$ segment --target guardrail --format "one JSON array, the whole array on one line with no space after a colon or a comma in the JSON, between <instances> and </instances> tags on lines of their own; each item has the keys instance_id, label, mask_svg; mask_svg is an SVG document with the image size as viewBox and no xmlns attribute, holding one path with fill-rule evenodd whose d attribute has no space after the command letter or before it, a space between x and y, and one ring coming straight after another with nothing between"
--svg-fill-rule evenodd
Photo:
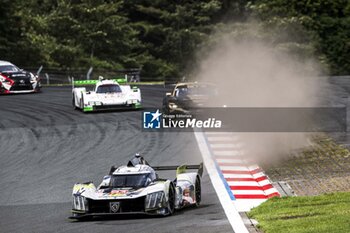
<instances>
[{"instance_id":1,"label":"guardrail","mask_svg":"<svg viewBox=\"0 0 350 233\"><path fill-rule=\"evenodd\" d=\"M54 85L54 86L61 85L71 85L72 79L79 80L97 80L99 76L102 76L109 79L126 78L128 83L153 84L163 84L176 83L183 79L175 77L171 78L157 77L141 76L141 69L137 68L128 69L120 70L105 70L89 68L74 69L46 68L42 66L40 68L36 67L23 67L23 69L39 75L42 81L42 84L47 86Z\"/></svg>"}]
</instances>

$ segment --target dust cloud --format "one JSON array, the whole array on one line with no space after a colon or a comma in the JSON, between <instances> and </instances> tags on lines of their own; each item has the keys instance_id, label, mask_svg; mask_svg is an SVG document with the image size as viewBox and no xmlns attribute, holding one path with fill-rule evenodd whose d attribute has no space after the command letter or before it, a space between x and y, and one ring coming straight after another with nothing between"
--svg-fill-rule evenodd
<instances>
[{"instance_id":1,"label":"dust cloud","mask_svg":"<svg viewBox=\"0 0 350 233\"><path fill-rule=\"evenodd\" d=\"M310 60L299 61L294 56L258 41L238 42L224 37L205 57L201 59L199 70L196 73L196 80L204 82L208 82L215 83L218 87L220 94L215 98L214 102L231 107L251 107L255 108L276 107L314 107L322 105L319 96L320 93L325 91L326 80L319 77L317 65L314 61ZM268 166L279 162L294 152L310 145L311 133L271 132L255 133L251 132L237 133L243 145L243 150L248 159L252 159L259 164L263 164Z\"/></svg>"}]
</instances>

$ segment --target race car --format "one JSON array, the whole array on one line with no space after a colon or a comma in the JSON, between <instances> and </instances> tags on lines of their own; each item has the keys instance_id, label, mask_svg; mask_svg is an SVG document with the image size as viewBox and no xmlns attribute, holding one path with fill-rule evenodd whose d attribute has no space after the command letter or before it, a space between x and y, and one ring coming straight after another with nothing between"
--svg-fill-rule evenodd
<instances>
[{"instance_id":1,"label":"race car","mask_svg":"<svg viewBox=\"0 0 350 233\"><path fill-rule=\"evenodd\" d=\"M132 87L129 85L125 85L126 81L125 79L105 79L100 76L98 80L81 80L73 81L72 96L72 104L75 109L80 109L84 112L88 112L104 110L112 110L129 108L132 109L136 109L141 108L141 93L140 89L136 87ZM77 86L81 86L84 85L96 85L92 91L88 91L85 87L74 87Z\"/></svg>"},{"instance_id":2,"label":"race car","mask_svg":"<svg viewBox=\"0 0 350 233\"><path fill-rule=\"evenodd\" d=\"M186 82L188 83L179 83L175 85L174 89L170 92L166 93L166 95L163 100L163 113L169 114L170 113L176 114L177 113L181 113L190 114L192 109L204 107L208 107L209 102L213 101L213 97L217 96L217 87L210 83Z\"/></svg>"},{"instance_id":3,"label":"race car","mask_svg":"<svg viewBox=\"0 0 350 233\"><path fill-rule=\"evenodd\" d=\"M0 94L23 93L39 92L41 87L40 78L32 73L23 70L11 63L6 61L0 61Z\"/></svg>"},{"instance_id":4,"label":"race car","mask_svg":"<svg viewBox=\"0 0 350 233\"><path fill-rule=\"evenodd\" d=\"M72 194L73 202L71 219L83 220L90 219L94 216L102 216L126 214L139 214L165 216L173 215L174 211L189 206L198 206L201 201L201 178L203 170L203 164L197 165L167 166L151 167L138 153L136 156L125 165L117 167L112 166L108 175L104 176L103 180L100 185L96 188L92 182L82 183L78 183L74 185ZM159 178L156 172L160 170L176 170L176 178L173 180ZM187 172L187 169L198 170L195 172Z\"/></svg>"}]
</instances>

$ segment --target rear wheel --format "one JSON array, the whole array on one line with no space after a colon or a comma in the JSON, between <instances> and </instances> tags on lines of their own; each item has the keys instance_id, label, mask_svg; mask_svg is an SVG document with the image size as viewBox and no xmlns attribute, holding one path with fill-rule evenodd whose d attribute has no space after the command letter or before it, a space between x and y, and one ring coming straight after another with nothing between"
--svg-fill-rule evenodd
<instances>
[{"instance_id":1,"label":"rear wheel","mask_svg":"<svg viewBox=\"0 0 350 233\"><path fill-rule=\"evenodd\" d=\"M197 175L196 179L195 188L196 206L199 206L201 201L201 182L199 177Z\"/></svg>"}]
</instances>

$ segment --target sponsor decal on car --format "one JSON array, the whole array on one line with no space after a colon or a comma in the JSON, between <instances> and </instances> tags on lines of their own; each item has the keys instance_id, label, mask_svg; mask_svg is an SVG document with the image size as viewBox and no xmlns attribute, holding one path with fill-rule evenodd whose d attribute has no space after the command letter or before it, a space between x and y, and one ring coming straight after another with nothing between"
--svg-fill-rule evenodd
<instances>
[{"instance_id":1,"label":"sponsor decal on car","mask_svg":"<svg viewBox=\"0 0 350 233\"><path fill-rule=\"evenodd\" d=\"M108 203L110 204L110 212L113 213L117 213L119 210L120 206L120 202L112 202Z\"/></svg>"},{"instance_id":2,"label":"sponsor decal on car","mask_svg":"<svg viewBox=\"0 0 350 233\"><path fill-rule=\"evenodd\" d=\"M108 196L115 196L113 197L118 196L126 196L128 194L128 190L112 190L109 194Z\"/></svg>"}]
</instances>

